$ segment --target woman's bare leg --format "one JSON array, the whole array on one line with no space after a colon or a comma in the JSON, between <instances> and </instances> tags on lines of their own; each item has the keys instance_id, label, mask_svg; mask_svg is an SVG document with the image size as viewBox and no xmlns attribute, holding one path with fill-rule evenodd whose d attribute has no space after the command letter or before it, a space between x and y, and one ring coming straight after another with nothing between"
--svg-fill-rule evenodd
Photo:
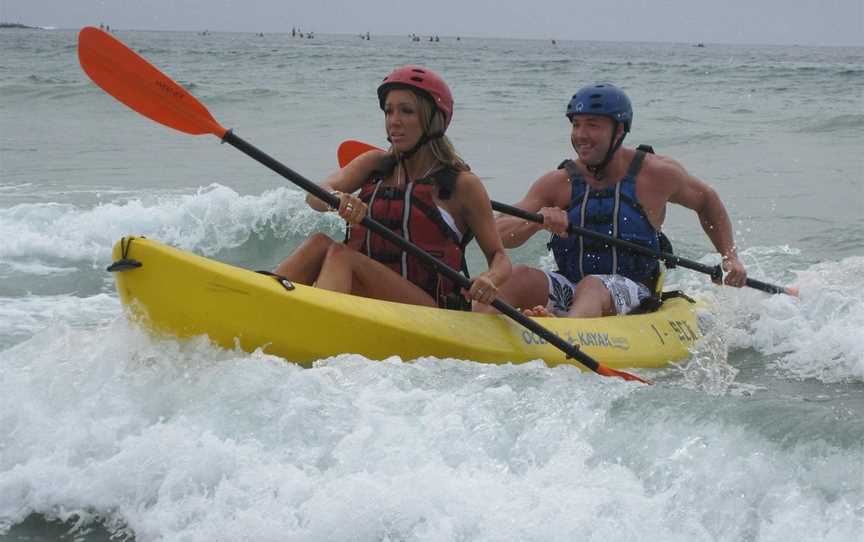
<instances>
[{"instance_id":1,"label":"woman's bare leg","mask_svg":"<svg viewBox=\"0 0 864 542\"><path fill-rule=\"evenodd\" d=\"M423 290L384 265L342 244L333 243L327 250L318 278L316 286L323 289L390 301L429 306L437 306L437 302Z\"/></svg>"},{"instance_id":2,"label":"woman's bare leg","mask_svg":"<svg viewBox=\"0 0 864 542\"><path fill-rule=\"evenodd\" d=\"M274 272L294 282L307 285L311 285L317 280L327 252L331 245L338 243L323 233L315 233L302 244L276 268Z\"/></svg>"}]
</instances>

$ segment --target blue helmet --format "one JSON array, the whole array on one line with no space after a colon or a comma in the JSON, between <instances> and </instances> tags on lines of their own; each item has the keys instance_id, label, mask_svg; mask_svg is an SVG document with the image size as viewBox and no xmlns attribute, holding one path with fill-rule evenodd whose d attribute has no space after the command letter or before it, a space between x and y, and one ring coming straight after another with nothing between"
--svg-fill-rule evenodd
<instances>
[{"instance_id":1,"label":"blue helmet","mask_svg":"<svg viewBox=\"0 0 864 542\"><path fill-rule=\"evenodd\" d=\"M572 122L572 117L579 114L585 114L605 116L623 124L626 133L630 131L633 117L631 102L625 93L615 86L610 84L597 84L584 87L576 92L568 104L566 115Z\"/></svg>"}]
</instances>

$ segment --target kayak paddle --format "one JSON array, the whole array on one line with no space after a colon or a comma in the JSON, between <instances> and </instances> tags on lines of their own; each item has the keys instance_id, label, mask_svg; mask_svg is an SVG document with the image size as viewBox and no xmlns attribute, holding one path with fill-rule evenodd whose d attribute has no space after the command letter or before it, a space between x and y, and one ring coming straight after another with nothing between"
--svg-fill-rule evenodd
<instances>
[{"instance_id":1,"label":"kayak paddle","mask_svg":"<svg viewBox=\"0 0 864 542\"><path fill-rule=\"evenodd\" d=\"M691 260L686 259L667 252L655 251L643 246L586 229L571 223L568 228L569 233L602 241L629 251L658 259L666 263L669 268L680 266L709 275L712 279L720 281L724 275L721 265L710 266ZM358 156L370 150L384 150L369 144L355 140L348 140L341 143L337 152L340 168L345 166ZM542 215L524 210L514 206L492 200L492 207L496 211L540 224L544 223ZM786 294L797 298L799 294L797 287L783 287L748 278L745 285L749 287L773 294Z\"/></svg>"},{"instance_id":2,"label":"kayak paddle","mask_svg":"<svg viewBox=\"0 0 864 542\"><path fill-rule=\"evenodd\" d=\"M84 71L102 89L135 111L152 120L185 133L195 135L212 134L246 154L334 208L340 203L338 198L258 149L218 123L203 104L182 87L110 34L94 27L84 27L79 34L78 49L79 60ZM497 309L591 370L604 376L616 376L624 379L648 383L640 377L603 366L579 349L548 330L503 301L497 299L491 304ZM471 283L469 279L368 216L361 221L364 226L410 253L462 288L469 289Z\"/></svg>"}]
</instances>

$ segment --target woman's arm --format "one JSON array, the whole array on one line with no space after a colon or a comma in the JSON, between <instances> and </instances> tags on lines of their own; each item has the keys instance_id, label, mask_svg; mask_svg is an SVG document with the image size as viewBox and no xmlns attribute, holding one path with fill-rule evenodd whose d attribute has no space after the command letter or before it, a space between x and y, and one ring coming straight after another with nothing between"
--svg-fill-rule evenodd
<instances>
[{"instance_id":1,"label":"woman's arm","mask_svg":"<svg viewBox=\"0 0 864 542\"><path fill-rule=\"evenodd\" d=\"M371 150L358 157L343 168L336 170L318 185L330 192L338 192L342 194L350 194L356 191L362 186L369 176L381 162L387 153L380 150ZM331 210L328 204L311 194L307 194L306 199L308 205L317 211L324 212Z\"/></svg>"},{"instance_id":2,"label":"woman's arm","mask_svg":"<svg viewBox=\"0 0 864 542\"><path fill-rule=\"evenodd\" d=\"M473 281L468 294L469 298L488 304L496 298L498 287L508 280L511 273L511 263L496 229L490 200L483 184L475 174L463 171L459 176L454 194L458 202L461 216L465 224L470 228L486 258L488 265L488 270L478 275Z\"/></svg>"}]
</instances>

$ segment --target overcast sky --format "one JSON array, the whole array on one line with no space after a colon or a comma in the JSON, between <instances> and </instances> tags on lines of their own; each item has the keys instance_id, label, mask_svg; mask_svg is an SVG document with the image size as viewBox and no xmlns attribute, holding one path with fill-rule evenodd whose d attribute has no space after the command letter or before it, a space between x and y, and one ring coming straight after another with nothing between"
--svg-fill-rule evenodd
<instances>
[{"instance_id":1,"label":"overcast sky","mask_svg":"<svg viewBox=\"0 0 864 542\"><path fill-rule=\"evenodd\" d=\"M619 41L641 41L864 46L864 0L431 0L427 1L407 0L0 0L0 20L36 26L71 28L102 23L121 29L186 30L285 32L296 26L319 33L361 33L405 35L415 33L422 35L500 37Z\"/></svg>"}]
</instances>

